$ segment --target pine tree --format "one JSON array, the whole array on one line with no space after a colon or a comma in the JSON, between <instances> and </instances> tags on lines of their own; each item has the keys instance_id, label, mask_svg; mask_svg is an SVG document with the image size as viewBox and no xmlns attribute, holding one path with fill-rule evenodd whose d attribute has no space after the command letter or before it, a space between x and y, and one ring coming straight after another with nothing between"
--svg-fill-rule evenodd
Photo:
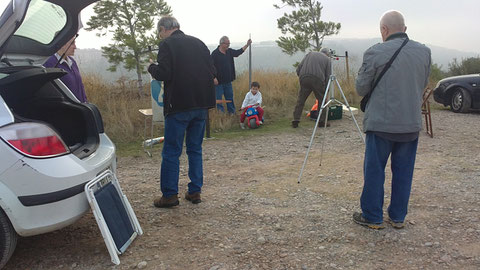
<instances>
[{"instance_id":1,"label":"pine tree","mask_svg":"<svg viewBox=\"0 0 480 270\"><path fill-rule=\"evenodd\" d=\"M149 54L142 54L149 46L159 44L159 39L156 30L154 19L158 19L163 15L170 15L171 9L164 0L103 0L96 3L93 9L95 13L87 24L86 31L99 30L98 36L106 36L108 33L113 34L112 43L107 46L102 46L102 53L108 60L111 65L108 70L114 72L119 64L123 63L123 66L128 70L136 69L139 94L143 92L142 74L146 73L145 66L148 62Z\"/></svg>"},{"instance_id":2,"label":"pine tree","mask_svg":"<svg viewBox=\"0 0 480 270\"><path fill-rule=\"evenodd\" d=\"M322 9L321 3L315 0L280 0L284 5L281 7L277 5L274 5L275 8L280 9L286 6L290 6L296 9L289 14L285 13L282 17L277 20L277 24L283 35L276 42L283 52L291 55L299 51L304 52L309 49L316 51L320 50L325 36L335 35L338 34L341 27L340 23L320 21Z\"/></svg>"}]
</instances>

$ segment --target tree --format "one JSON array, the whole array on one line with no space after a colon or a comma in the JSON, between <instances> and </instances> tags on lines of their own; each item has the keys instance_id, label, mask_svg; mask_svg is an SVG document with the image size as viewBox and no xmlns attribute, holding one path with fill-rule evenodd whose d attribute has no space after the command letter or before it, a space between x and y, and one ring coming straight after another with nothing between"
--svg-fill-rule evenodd
<instances>
[{"instance_id":1,"label":"tree","mask_svg":"<svg viewBox=\"0 0 480 270\"><path fill-rule=\"evenodd\" d=\"M480 57L469 57L471 58L462 59L461 63L458 63L457 59L455 57L452 62L448 64L449 68L448 74L451 76L463 75L470 74L480 73Z\"/></svg>"},{"instance_id":2,"label":"tree","mask_svg":"<svg viewBox=\"0 0 480 270\"><path fill-rule=\"evenodd\" d=\"M275 8L280 9L286 6L290 6L299 10L294 10L291 14L284 13L283 17L277 19L277 24L283 35L276 42L283 52L292 55L296 52L300 51L304 52L311 47L315 52L320 50L325 36L335 35L338 34L341 27L340 23L320 21L322 9L321 3L315 0L280 0L284 5L281 7L274 5Z\"/></svg>"},{"instance_id":3,"label":"tree","mask_svg":"<svg viewBox=\"0 0 480 270\"><path fill-rule=\"evenodd\" d=\"M435 63L434 62L431 66L430 73L430 80L432 83L436 83L440 80L446 77L446 73L443 71L442 70L442 66Z\"/></svg>"},{"instance_id":4,"label":"tree","mask_svg":"<svg viewBox=\"0 0 480 270\"><path fill-rule=\"evenodd\" d=\"M167 15L171 14L171 10L164 0L103 0L94 5L94 10L95 14L87 24L86 31L99 30L98 36L105 36L109 33L113 34L112 43L107 46L102 46L102 53L108 60L111 65L108 70L114 72L121 62L127 70L136 69L139 94L143 93L143 87L142 76L145 72L144 63L148 63L148 55L142 54L149 46L159 44L159 39L155 31L152 31L155 27L154 19L163 15Z\"/></svg>"}]
</instances>

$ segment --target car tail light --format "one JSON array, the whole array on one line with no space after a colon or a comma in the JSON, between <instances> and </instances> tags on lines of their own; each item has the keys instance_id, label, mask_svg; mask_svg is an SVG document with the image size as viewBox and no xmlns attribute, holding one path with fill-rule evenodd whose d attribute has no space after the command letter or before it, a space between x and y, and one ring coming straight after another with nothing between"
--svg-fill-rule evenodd
<instances>
[{"instance_id":1,"label":"car tail light","mask_svg":"<svg viewBox=\"0 0 480 270\"><path fill-rule=\"evenodd\" d=\"M56 132L46 125L38 123L19 123L17 124L10 125L0 129L0 137L7 142L15 149L23 154L31 157L42 158L52 157L68 153L69 151L62 139L60 138Z\"/></svg>"}]
</instances>

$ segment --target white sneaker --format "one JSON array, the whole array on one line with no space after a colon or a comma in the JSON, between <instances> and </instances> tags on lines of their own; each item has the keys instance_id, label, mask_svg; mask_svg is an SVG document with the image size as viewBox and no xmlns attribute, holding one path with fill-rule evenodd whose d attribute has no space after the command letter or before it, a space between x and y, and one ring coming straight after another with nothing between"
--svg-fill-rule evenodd
<instances>
[{"instance_id":1,"label":"white sneaker","mask_svg":"<svg viewBox=\"0 0 480 270\"><path fill-rule=\"evenodd\" d=\"M245 129L245 124L244 123L240 123L240 125L241 129Z\"/></svg>"},{"instance_id":2,"label":"white sneaker","mask_svg":"<svg viewBox=\"0 0 480 270\"><path fill-rule=\"evenodd\" d=\"M262 125L263 125L263 121L259 121L259 124Z\"/></svg>"}]
</instances>

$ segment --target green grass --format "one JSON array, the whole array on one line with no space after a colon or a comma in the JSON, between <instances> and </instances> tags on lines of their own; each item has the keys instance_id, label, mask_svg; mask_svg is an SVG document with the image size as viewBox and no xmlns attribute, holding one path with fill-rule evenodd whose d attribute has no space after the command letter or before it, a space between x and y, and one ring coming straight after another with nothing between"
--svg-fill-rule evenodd
<instances>
[{"instance_id":1,"label":"green grass","mask_svg":"<svg viewBox=\"0 0 480 270\"><path fill-rule=\"evenodd\" d=\"M444 105L434 102L432 102L431 100L430 105L431 110L450 110L450 107L445 107Z\"/></svg>"},{"instance_id":2,"label":"green grass","mask_svg":"<svg viewBox=\"0 0 480 270\"><path fill-rule=\"evenodd\" d=\"M260 136L268 134L291 133L295 132L296 129L291 128L291 118L284 117L271 120L267 119L263 125L256 129L249 129L246 124L246 129L241 129L239 125L234 126L230 128L217 132L212 132L211 135L213 138L224 139L232 139L240 137L249 137ZM310 129L313 128L314 122L307 119L300 122L301 123L298 129L302 129L306 128Z\"/></svg>"},{"instance_id":3,"label":"green grass","mask_svg":"<svg viewBox=\"0 0 480 270\"><path fill-rule=\"evenodd\" d=\"M143 140L140 139L138 140L127 142L114 142L116 147L116 155L119 157L127 157L129 156L134 157L138 157L143 155L147 155L143 150L142 144ZM155 148L159 146L155 146L154 145L154 150Z\"/></svg>"},{"instance_id":4,"label":"green grass","mask_svg":"<svg viewBox=\"0 0 480 270\"><path fill-rule=\"evenodd\" d=\"M239 124L224 130L215 132L211 131L211 139L227 139L225 140L240 138L248 138L270 134L294 133L299 130L306 129L312 130L315 122L307 119L303 120L297 129L293 129L291 126L291 118L283 117L285 118L279 118L272 120L267 120L264 125L256 129L241 129ZM130 156L135 157L147 155L143 150L142 144L143 140L138 138L137 140L128 142L115 142L118 157L126 157ZM152 151L157 152L161 152L161 145L154 146Z\"/></svg>"}]
</instances>

